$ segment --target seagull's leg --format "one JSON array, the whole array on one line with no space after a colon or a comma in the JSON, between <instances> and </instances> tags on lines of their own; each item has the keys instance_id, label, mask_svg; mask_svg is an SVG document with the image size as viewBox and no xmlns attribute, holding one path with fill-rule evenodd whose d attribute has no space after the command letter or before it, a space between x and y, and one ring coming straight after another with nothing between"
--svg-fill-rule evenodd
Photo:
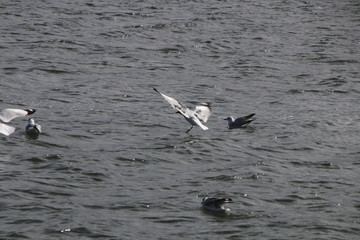
<instances>
[{"instance_id":1,"label":"seagull's leg","mask_svg":"<svg viewBox=\"0 0 360 240\"><path fill-rule=\"evenodd\" d=\"M190 129L185 132L187 133L193 128L193 124Z\"/></svg>"}]
</instances>

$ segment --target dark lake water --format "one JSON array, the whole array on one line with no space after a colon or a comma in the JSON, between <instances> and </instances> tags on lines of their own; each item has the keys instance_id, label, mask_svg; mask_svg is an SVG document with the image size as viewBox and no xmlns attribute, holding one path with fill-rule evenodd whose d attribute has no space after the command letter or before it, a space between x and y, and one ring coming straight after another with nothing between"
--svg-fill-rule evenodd
<instances>
[{"instance_id":1,"label":"dark lake water","mask_svg":"<svg viewBox=\"0 0 360 240\"><path fill-rule=\"evenodd\" d=\"M35 119L44 129L38 140L27 138L23 132L28 119L19 117L10 123L18 129L12 136L0 135L0 239L272 239L358 239L360 232L360 16L360 2L356 0L335 1L331 0L311 1L288 0L206 1L96 1L2 0L0 6L0 108L36 108ZM153 86L191 107L202 102L210 102L214 111L207 123L208 132L196 127L188 135L184 132L191 126L180 116L153 90ZM231 211L225 214L212 214L201 209L201 201L204 196L232 197ZM230 115L238 117L256 112L256 120L245 129L228 130L224 118Z\"/></svg>"}]
</instances>

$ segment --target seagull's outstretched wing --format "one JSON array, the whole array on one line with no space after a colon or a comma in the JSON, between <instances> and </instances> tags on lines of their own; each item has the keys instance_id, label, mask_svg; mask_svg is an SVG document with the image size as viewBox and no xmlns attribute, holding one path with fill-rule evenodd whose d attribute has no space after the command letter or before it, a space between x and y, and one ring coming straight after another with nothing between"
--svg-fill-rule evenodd
<instances>
[{"instance_id":1,"label":"seagull's outstretched wing","mask_svg":"<svg viewBox=\"0 0 360 240\"><path fill-rule=\"evenodd\" d=\"M29 115L30 115L36 112L36 110L34 109L28 109L24 110L20 109L12 109L8 108L10 109L5 109L0 112L0 120L2 120L4 122L8 122L15 118L19 117L23 117Z\"/></svg>"},{"instance_id":2,"label":"seagull's outstretched wing","mask_svg":"<svg viewBox=\"0 0 360 240\"><path fill-rule=\"evenodd\" d=\"M9 126L5 124L1 123L0 124L0 133L5 135L8 136L12 134L13 132L14 134L15 128L16 127Z\"/></svg>"},{"instance_id":3,"label":"seagull's outstretched wing","mask_svg":"<svg viewBox=\"0 0 360 240\"><path fill-rule=\"evenodd\" d=\"M208 119L211 114L211 107L207 104L203 104L205 105L196 106L195 111L196 114L198 118L204 122L204 123L207 122Z\"/></svg>"},{"instance_id":4,"label":"seagull's outstretched wing","mask_svg":"<svg viewBox=\"0 0 360 240\"><path fill-rule=\"evenodd\" d=\"M178 101L173 98L170 97L166 95L159 91L154 87L153 89L157 92L162 95L165 100L171 105L171 107L185 115L185 114L188 115L187 112L188 109L182 104Z\"/></svg>"}]
</instances>

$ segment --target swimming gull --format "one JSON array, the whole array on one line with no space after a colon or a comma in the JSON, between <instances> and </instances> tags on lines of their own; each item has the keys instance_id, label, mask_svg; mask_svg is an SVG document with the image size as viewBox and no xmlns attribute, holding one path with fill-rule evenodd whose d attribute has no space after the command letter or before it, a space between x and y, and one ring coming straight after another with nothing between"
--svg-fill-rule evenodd
<instances>
[{"instance_id":1,"label":"swimming gull","mask_svg":"<svg viewBox=\"0 0 360 240\"><path fill-rule=\"evenodd\" d=\"M243 117L237 118L235 121L234 118L230 116L230 117L223 119L228 121L228 128L230 129L243 127L247 125L256 119L250 119L256 114L254 113Z\"/></svg>"},{"instance_id":2,"label":"swimming gull","mask_svg":"<svg viewBox=\"0 0 360 240\"><path fill-rule=\"evenodd\" d=\"M207 130L210 129L203 124L203 123L207 122L208 119L211 113L211 107L206 103L202 103L202 105L198 106L196 106L195 110L192 110L186 107L181 103L173 98L170 97L166 95L159 91L154 87L153 89L161 95L163 96L163 97L171 106L173 108L179 113L192 125L190 129L185 132L188 133L193 127L194 126L198 126L202 128L203 130Z\"/></svg>"},{"instance_id":3,"label":"swimming gull","mask_svg":"<svg viewBox=\"0 0 360 240\"><path fill-rule=\"evenodd\" d=\"M31 117L28 121L28 125L26 127L25 131L28 136L37 137L38 137L38 136L41 132L41 126L38 124L34 122L36 121L32 118Z\"/></svg>"},{"instance_id":4,"label":"swimming gull","mask_svg":"<svg viewBox=\"0 0 360 240\"><path fill-rule=\"evenodd\" d=\"M13 119L18 117L22 117L30 115L36 112L36 110L34 109L24 109L26 110L20 109L12 109L8 108L10 109L5 109L0 112L0 133L5 135L8 136L12 134L15 130L15 127L10 126L3 123L4 122L9 122Z\"/></svg>"},{"instance_id":5,"label":"swimming gull","mask_svg":"<svg viewBox=\"0 0 360 240\"><path fill-rule=\"evenodd\" d=\"M227 203L231 203L232 201L232 199L228 198L220 198L208 197L204 197L202 201L202 205L203 207L204 208L211 211L219 212L229 210L229 209L224 208L224 204Z\"/></svg>"}]
</instances>

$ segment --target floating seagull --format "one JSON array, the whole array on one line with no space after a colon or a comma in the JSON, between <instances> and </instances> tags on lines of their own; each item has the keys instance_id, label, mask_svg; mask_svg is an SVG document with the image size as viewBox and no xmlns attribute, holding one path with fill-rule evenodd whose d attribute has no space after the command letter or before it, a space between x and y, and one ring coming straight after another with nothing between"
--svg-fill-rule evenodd
<instances>
[{"instance_id":1,"label":"floating seagull","mask_svg":"<svg viewBox=\"0 0 360 240\"><path fill-rule=\"evenodd\" d=\"M15 128L11 126L7 125L1 122L9 122L13 119L18 117L22 117L30 115L36 112L36 110L34 109L24 109L26 110L18 109L5 109L0 112L0 133L5 135L8 136L12 134L15 130Z\"/></svg>"},{"instance_id":2,"label":"floating seagull","mask_svg":"<svg viewBox=\"0 0 360 240\"><path fill-rule=\"evenodd\" d=\"M211 109L208 103L202 103L202 105L196 107L194 111L186 107L181 103L174 99L164 94L159 91L154 87L153 89L164 97L165 100L179 113L192 125L190 129L185 133L188 133L193 127L194 126L198 126L202 128L204 130L209 130L207 129L209 128L202 124L205 123L208 119L211 113Z\"/></svg>"},{"instance_id":3,"label":"floating seagull","mask_svg":"<svg viewBox=\"0 0 360 240\"><path fill-rule=\"evenodd\" d=\"M243 127L255 120L256 119L249 119L251 118L256 114L254 113L252 114L250 114L250 115L238 118L235 121L234 118L230 116L230 117L224 119L224 120L228 120L228 128L230 129Z\"/></svg>"},{"instance_id":4,"label":"floating seagull","mask_svg":"<svg viewBox=\"0 0 360 240\"><path fill-rule=\"evenodd\" d=\"M28 121L28 125L26 127L25 131L28 136L34 137L38 137L38 136L41 132L41 126L38 124L34 122L36 121L32 118L31 117Z\"/></svg>"},{"instance_id":5,"label":"floating seagull","mask_svg":"<svg viewBox=\"0 0 360 240\"><path fill-rule=\"evenodd\" d=\"M225 211L230 210L225 208L224 209L224 204L227 203L231 203L232 201L232 199L228 198L218 198L208 197L204 197L202 201L202 207L208 210L218 212Z\"/></svg>"}]
</instances>

